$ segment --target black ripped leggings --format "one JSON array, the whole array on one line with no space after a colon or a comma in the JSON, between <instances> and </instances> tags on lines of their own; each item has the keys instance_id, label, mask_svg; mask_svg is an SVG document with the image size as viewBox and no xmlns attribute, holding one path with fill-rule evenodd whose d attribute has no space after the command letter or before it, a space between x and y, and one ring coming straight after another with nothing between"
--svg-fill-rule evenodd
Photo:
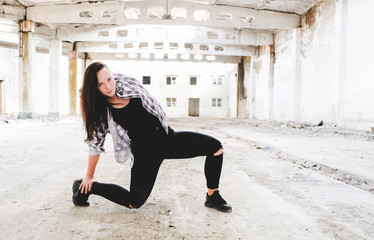
<instances>
[{"instance_id":1,"label":"black ripped leggings","mask_svg":"<svg viewBox=\"0 0 374 240\"><path fill-rule=\"evenodd\" d=\"M220 142L214 138L206 135L192 132L174 132L171 128L167 136L160 136L157 134L154 136L148 136L147 140L143 141L132 141L132 152L134 156L134 164L131 170L131 182L129 191L117 185L94 182L91 189L91 194L99 195L118 204L128 207L130 203L135 208L141 207L147 200L151 192L155 182L160 165L164 159L173 159L190 158L200 156L206 156L205 167L205 175L208 189L214 189L219 187L219 181L222 167L223 155L213 156L222 146Z\"/></svg>"}]
</instances>

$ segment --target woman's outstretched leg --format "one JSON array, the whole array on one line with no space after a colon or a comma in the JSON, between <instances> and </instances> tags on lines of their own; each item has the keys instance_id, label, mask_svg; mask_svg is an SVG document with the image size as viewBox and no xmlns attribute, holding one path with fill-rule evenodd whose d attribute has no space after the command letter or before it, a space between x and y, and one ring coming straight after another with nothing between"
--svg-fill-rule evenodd
<instances>
[{"instance_id":1,"label":"woman's outstretched leg","mask_svg":"<svg viewBox=\"0 0 374 240\"><path fill-rule=\"evenodd\" d=\"M165 159L169 159L190 158L200 156L206 156L204 171L207 183L208 191L206 198L205 206L214 208L223 212L231 212L231 206L223 199L219 193L219 182L221 174L223 160L222 145L218 140L210 136L193 132L177 132L171 131L165 144Z\"/></svg>"}]
</instances>

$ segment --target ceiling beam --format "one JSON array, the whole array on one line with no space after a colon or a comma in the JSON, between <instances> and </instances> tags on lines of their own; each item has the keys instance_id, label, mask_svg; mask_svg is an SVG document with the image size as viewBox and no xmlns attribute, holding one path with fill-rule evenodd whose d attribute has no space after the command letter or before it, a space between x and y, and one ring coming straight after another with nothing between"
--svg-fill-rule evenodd
<instances>
[{"instance_id":1,"label":"ceiling beam","mask_svg":"<svg viewBox=\"0 0 374 240\"><path fill-rule=\"evenodd\" d=\"M20 20L24 19L25 15L25 11L26 12L24 8L18 6L6 5L0 5L0 18L3 18L11 20L17 22Z\"/></svg>"},{"instance_id":2,"label":"ceiling beam","mask_svg":"<svg viewBox=\"0 0 374 240\"><path fill-rule=\"evenodd\" d=\"M139 55L136 57L129 57L126 53L122 56L112 53L88 53L87 56L88 58L96 61L97 60L116 60L125 61L123 60L130 61L161 61L166 62L170 61L175 62L208 62L213 63L211 62L218 63L216 62L226 63L230 63L237 64L241 62L241 57L227 56L215 56L215 58L210 60L205 57L203 57L199 60L200 59L194 59L192 55L189 59L185 59L181 58L181 55L178 55L176 59L171 59L166 55L162 58L156 58L153 56L147 59L143 58Z\"/></svg>"},{"instance_id":3,"label":"ceiling beam","mask_svg":"<svg viewBox=\"0 0 374 240\"><path fill-rule=\"evenodd\" d=\"M18 36L19 28L18 23L9 21L11 22L0 22L0 35L4 36L4 34L8 35L12 35L14 38L18 38ZM44 26L39 26L35 28L35 32L34 33L36 38L45 39L47 40L56 38L56 30L54 30L48 27Z\"/></svg>"},{"instance_id":4,"label":"ceiling beam","mask_svg":"<svg viewBox=\"0 0 374 240\"><path fill-rule=\"evenodd\" d=\"M269 32L231 30L229 29L223 29L204 27L179 26L149 25L144 26L138 25L132 25L123 27L113 26L90 27L70 28L60 28L57 32L57 38L61 40L74 42L78 41L103 42L108 42L139 41L140 38L143 42L163 42L167 41L172 42L180 42L214 44L237 45L273 45L273 35Z\"/></svg>"},{"instance_id":5,"label":"ceiling beam","mask_svg":"<svg viewBox=\"0 0 374 240\"><path fill-rule=\"evenodd\" d=\"M208 44L195 44L187 45L183 42L170 44L171 43L162 43L162 45L156 45L153 43L144 42L120 43L83 42L79 42L75 45L78 52L117 53L136 53L143 54L141 53L150 54L158 53L169 54L181 54L206 55L229 56L251 56L255 55L256 48L251 46L232 46L228 45L220 46Z\"/></svg>"},{"instance_id":6,"label":"ceiling beam","mask_svg":"<svg viewBox=\"0 0 374 240\"><path fill-rule=\"evenodd\" d=\"M253 9L205 4L180 1L170 0L168 5L171 12L170 16L167 15L164 0L153 0L151 1L116 2L88 3L69 5L37 6L27 8L27 19L36 22L61 23L104 24L126 25L131 24L149 24L172 25L190 25L225 28L223 27L234 28L267 29L290 29L300 26L300 16L294 14L290 14L268 11L258 11Z\"/></svg>"}]
</instances>

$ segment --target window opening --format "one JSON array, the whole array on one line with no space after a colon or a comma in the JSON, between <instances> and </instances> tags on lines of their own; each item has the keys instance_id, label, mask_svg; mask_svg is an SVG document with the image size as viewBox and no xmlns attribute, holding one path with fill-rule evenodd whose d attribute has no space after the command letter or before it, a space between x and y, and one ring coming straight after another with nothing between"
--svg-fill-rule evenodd
<instances>
[{"instance_id":1,"label":"window opening","mask_svg":"<svg viewBox=\"0 0 374 240\"><path fill-rule=\"evenodd\" d=\"M169 107L176 107L176 98L166 98L166 106Z\"/></svg>"},{"instance_id":2,"label":"window opening","mask_svg":"<svg viewBox=\"0 0 374 240\"><path fill-rule=\"evenodd\" d=\"M171 11L171 18L177 20L182 20L187 18L187 10L184 8L172 8Z\"/></svg>"},{"instance_id":3,"label":"window opening","mask_svg":"<svg viewBox=\"0 0 374 240\"><path fill-rule=\"evenodd\" d=\"M117 16L117 11L104 11L101 13L102 17L107 18L116 18Z\"/></svg>"},{"instance_id":4,"label":"window opening","mask_svg":"<svg viewBox=\"0 0 374 240\"><path fill-rule=\"evenodd\" d=\"M118 30L117 33L117 37L127 37L128 35L128 30Z\"/></svg>"},{"instance_id":5,"label":"window opening","mask_svg":"<svg viewBox=\"0 0 374 240\"><path fill-rule=\"evenodd\" d=\"M190 85L197 85L197 77L190 77Z\"/></svg>"},{"instance_id":6,"label":"window opening","mask_svg":"<svg viewBox=\"0 0 374 240\"><path fill-rule=\"evenodd\" d=\"M212 107L221 107L222 105L222 99L220 98L212 98Z\"/></svg>"},{"instance_id":7,"label":"window opening","mask_svg":"<svg viewBox=\"0 0 374 240\"><path fill-rule=\"evenodd\" d=\"M148 85L152 84L151 83L151 77L149 76L143 76L143 84Z\"/></svg>"},{"instance_id":8,"label":"window opening","mask_svg":"<svg viewBox=\"0 0 374 240\"><path fill-rule=\"evenodd\" d=\"M140 15L141 14L140 9L136 8L126 8L125 11L125 17L128 19L139 19Z\"/></svg>"},{"instance_id":9,"label":"window opening","mask_svg":"<svg viewBox=\"0 0 374 240\"><path fill-rule=\"evenodd\" d=\"M221 77L213 77L212 85L222 85L222 82L223 78Z\"/></svg>"},{"instance_id":10,"label":"window opening","mask_svg":"<svg viewBox=\"0 0 374 240\"><path fill-rule=\"evenodd\" d=\"M164 8L162 7L150 7L152 8L148 8L148 17L152 19L162 19L165 14L164 13Z\"/></svg>"},{"instance_id":11,"label":"window opening","mask_svg":"<svg viewBox=\"0 0 374 240\"><path fill-rule=\"evenodd\" d=\"M167 80L166 83L168 85L176 85L176 77L174 76L169 76L165 79Z\"/></svg>"},{"instance_id":12,"label":"window opening","mask_svg":"<svg viewBox=\"0 0 374 240\"><path fill-rule=\"evenodd\" d=\"M205 22L209 20L209 11L205 10L195 10L193 14L193 16L196 22L197 21Z\"/></svg>"},{"instance_id":13,"label":"window opening","mask_svg":"<svg viewBox=\"0 0 374 240\"><path fill-rule=\"evenodd\" d=\"M79 16L82 18L91 18L93 15L94 14L90 11L83 11L79 13Z\"/></svg>"}]
</instances>

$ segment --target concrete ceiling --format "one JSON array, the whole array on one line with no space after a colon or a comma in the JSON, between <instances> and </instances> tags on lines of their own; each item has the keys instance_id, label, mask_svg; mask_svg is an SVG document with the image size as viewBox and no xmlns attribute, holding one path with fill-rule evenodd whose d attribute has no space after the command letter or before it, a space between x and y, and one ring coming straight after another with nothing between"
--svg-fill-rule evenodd
<instances>
[{"instance_id":1,"label":"concrete ceiling","mask_svg":"<svg viewBox=\"0 0 374 240\"><path fill-rule=\"evenodd\" d=\"M232 61L233 57L250 56L255 54L255 46L273 44L273 33L281 29L292 29L300 26L300 17L321 0L151 0L147 1L113 0L92 1L86 0L6 0L0 2L0 17L16 21L23 19L35 21L37 27L36 34L45 39L57 38L63 41L74 43L77 50L96 57L111 58L122 58L127 59L129 55L134 59L141 58L158 58L154 55L172 56L176 55L178 60L190 60L197 56L204 58L208 56L212 59ZM183 53L190 58L182 58Z\"/></svg>"}]
</instances>

